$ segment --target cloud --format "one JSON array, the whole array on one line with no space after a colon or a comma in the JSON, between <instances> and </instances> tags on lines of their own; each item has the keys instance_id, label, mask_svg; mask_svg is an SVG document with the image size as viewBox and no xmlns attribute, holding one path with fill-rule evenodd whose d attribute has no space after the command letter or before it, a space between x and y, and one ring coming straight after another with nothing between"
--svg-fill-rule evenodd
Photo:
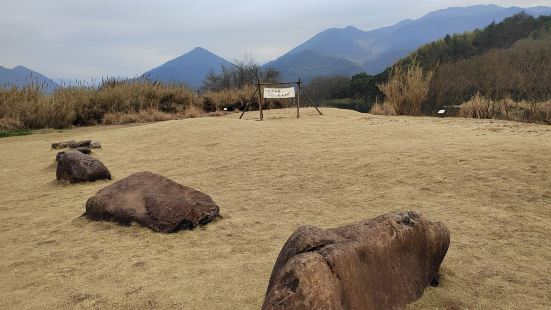
<instances>
[{"instance_id":1,"label":"cloud","mask_svg":"<svg viewBox=\"0 0 551 310\"><path fill-rule=\"evenodd\" d=\"M174 0L114 0L3 0L2 7L3 15L0 21L0 65L11 67L21 64L53 77L88 79L92 76L136 76L197 46L202 46L230 60L249 54L259 61L264 62L275 58L319 32L328 28L352 25L365 30L392 24L406 18L417 18L433 10L449 7L479 4L479 1L424 0L413 3L409 0L383 1L350 0L346 1L313 0L291 1L243 0L239 1L203 0L178 1ZM522 1L494 1L497 5L508 6L517 5L522 7L545 5L547 1Z\"/></svg>"}]
</instances>

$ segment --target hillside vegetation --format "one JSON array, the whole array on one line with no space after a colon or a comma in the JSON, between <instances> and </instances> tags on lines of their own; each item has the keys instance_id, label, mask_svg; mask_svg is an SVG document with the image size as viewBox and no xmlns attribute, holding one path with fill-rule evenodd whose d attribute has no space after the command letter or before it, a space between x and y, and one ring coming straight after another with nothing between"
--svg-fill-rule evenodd
<instances>
[{"instance_id":1,"label":"hillside vegetation","mask_svg":"<svg viewBox=\"0 0 551 310\"><path fill-rule=\"evenodd\" d=\"M521 13L506 19L500 23L493 23L484 29L462 34L449 35L439 40L421 47L409 56L401 60L376 77L365 74L353 76L350 82L352 92L357 96L368 98L373 101L387 101L391 105L397 96L389 93L387 85L414 77L406 74L417 66L431 76L429 86L421 108L421 114L432 115L444 106L456 106L468 102L461 114L484 118L498 117L524 121L551 123L551 16L542 16L537 18ZM388 112L402 114L391 109L382 109ZM380 112L382 107L378 105L375 110Z\"/></svg>"}]
</instances>

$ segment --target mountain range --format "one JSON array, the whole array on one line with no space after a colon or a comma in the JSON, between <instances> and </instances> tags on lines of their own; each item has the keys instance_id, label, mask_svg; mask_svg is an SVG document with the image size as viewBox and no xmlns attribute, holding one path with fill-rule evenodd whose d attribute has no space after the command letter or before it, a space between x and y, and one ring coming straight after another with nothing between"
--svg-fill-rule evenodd
<instances>
[{"instance_id":1,"label":"mountain range","mask_svg":"<svg viewBox=\"0 0 551 310\"><path fill-rule=\"evenodd\" d=\"M422 45L444 37L448 34L461 33L484 27L493 22L499 22L508 17L523 11L530 15L537 16L551 14L551 7L541 7L525 8L513 7L505 8L494 5L480 5L467 7L456 7L435 11L415 20L405 20L391 26L368 31L363 31L351 26L341 29L334 28L322 32L273 61L269 62L265 65L280 71L284 79L295 79L301 76L305 81L319 75L328 75L337 73L345 75L350 75L361 72L367 72L371 74L379 73L383 70ZM327 64L339 64L337 67Z\"/></svg>"},{"instance_id":2,"label":"mountain range","mask_svg":"<svg viewBox=\"0 0 551 310\"><path fill-rule=\"evenodd\" d=\"M0 65L0 87L20 87L32 84L36 85L44 90L44 92L49 93L53 92L59 85L54 82L49 78L39 73L29 69L23 66L17 66L12 69L5 68Z\"/></svg>"},{"instance_id":3,"label":"mountain range","mask_svg":"<svg viewBox=\"0 0 551 310\"><path fill-rule=\"evenodd\" d=\"M406 56L422 45L444 37L448 34L461 33L484 27L493 22L499 22L508 17L523 11L532 16L551 15L551 7L542 6L529 8L512 7L506 8L494 5L478 5L466 7L453 7L432 12L414 20L408 19L387 27L366 31L350 26L343 28L334 28L323 31L280 57L263 65L280 71L283 79L290 80L301 78L306 82L317 76L330 75L351 75L362 72L373 74L379 73L401 58ZM141 75L151 80L172 83L185 83L194 88L199 88L209 72L220 73L222 65L229 67L234 65L230 62L201 47L197 47L189 52L171 60ZM11 70L0 67L0 86L5 84L20 85L30 74L31 70L20 66ZM33 80L42 84L50 79L33 71ZM56 88L57 84L50 82L47 87Z\"/></svg>"}]
</instances>

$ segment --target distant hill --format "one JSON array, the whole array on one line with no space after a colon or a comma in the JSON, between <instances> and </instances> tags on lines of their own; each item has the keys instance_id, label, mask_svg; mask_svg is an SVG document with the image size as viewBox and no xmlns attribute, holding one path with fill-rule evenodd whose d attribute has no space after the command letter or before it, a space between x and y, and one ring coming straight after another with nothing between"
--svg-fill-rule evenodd
<instances>
[{"instance_id":1,"label":"distant hill","mask_svg":"<svg viewBox=\"0 0 551 310\"><path fill-rule=\"evenodd\" d=\"M23 87L32 84L36 85L42 88L46 93L50 93L60 86L54 82L49 78L35 71L29 69L23 66L17 66L12 69L8 69L0 66L0 87L10 87L14 86L19 87Z\"/></svg>"},{"instance_id":2,"label":"distant hill","mask_svg":"<svg viewBox=\"0 0 551 310\"><path fill-rule=\"evenodd\" d=\"M155 81L171 83L181 83L183 82L194 88L199 88L207 76L210 72L219 73L222 65L227 66L233 66L232 63L224 59L201 47L198 47L183 55L169 61L160 66L141 75Z\"/></svg>"},{"instance_id":3,"label":"distant hill","mask_svg":"<svg viewBox=\"0 0 551 310\"><path fill-rule=\"evenodd\" d=\"M494 5L481 5L466 7L456 7L435 11L415 20L405 20L391 26L368 31L363 31L351 26L341 29L330 29L322 32L275 60L264 65L282 71L284 79L295 79L300 75L304 80L308 80L317 75L325 75L342 74L349 75L365 71L371 74L379 73L399 59L406 56L420 46L450 34L461 33L484 27L495 21L499 22L505 18L524 11L528 14L535 16L551 14L551 7L520 8L516 7L505 8Z\"/></svg>"}]
</instances>

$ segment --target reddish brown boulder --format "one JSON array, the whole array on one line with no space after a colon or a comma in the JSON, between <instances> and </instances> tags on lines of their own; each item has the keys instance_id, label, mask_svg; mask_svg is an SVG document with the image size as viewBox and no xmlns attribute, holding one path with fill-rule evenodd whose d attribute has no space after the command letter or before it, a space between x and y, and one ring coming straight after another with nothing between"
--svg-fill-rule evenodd
<instances>
[{"instance_id":1,"label":"reddish brown boulder","mask_svg":"<svg viewBox=\"0 0 551 310\"><path fill-rule=\"evenodd\" d=\"M124 224L135 222L150 228L155 231L168 233L177 231L181 229L190 229L200 224L206 224L219 216L219 207L209 196L193 189L179 184L165 177L149 172L142 172L133 174L106 187L101 190L87 201L85 216L94 220L112 220Z\"/></svg>"},{"instance_id":2,"label":"reddish brown boulder","mask_svg":"<svg viewBox=\"0 0 551 310\"><path fill-rule=\"evenodd\" d=\"M70 183L89 182L104 179L111 179L111 174L101 161L89 155L83 154L81 151L71 151L59 152L56 157L57 165L56 178L60 181L65 181Z\"/></svg>"},{"instance_id":3,"label":"reddish brown boulder","mask_svg":"<svg viewBox=\"0 0 551 310\"><path fill-rule=\"evenodd\" d=\"M416 212L386 214L373 219L347 225L332 229L324 230L309 226L300 227L290 237L281 251L273 269L262 309L400 309L419 298L427 286L436 281L439 268L449 246L450 238L448 229L441 223L432 222Z\"/></svg>"}]
</instances>

